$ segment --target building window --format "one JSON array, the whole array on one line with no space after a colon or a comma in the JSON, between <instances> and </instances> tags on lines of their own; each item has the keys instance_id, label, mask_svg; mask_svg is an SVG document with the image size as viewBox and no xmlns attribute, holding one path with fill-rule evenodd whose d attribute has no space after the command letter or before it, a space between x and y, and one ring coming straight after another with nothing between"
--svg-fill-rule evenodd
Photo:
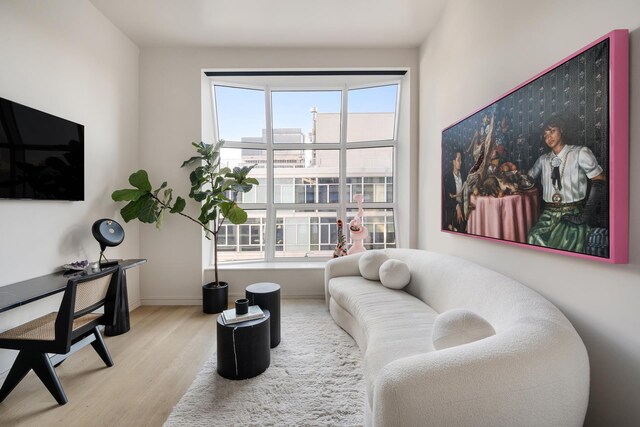
<instances>
[{"instance_id":1,"label":"building window","mask_svg":"<svg viewBox=\"0 0 640 427\"><path fill-rule=\"evenodd\" d=\"M224 224L219 235L219 257L220 261L297 259L302 258L331 257L337 241L337 218L345 220L344 232L349 242L348 224L357 211L354 195L364 195L365 224L370 234L364 244L367 249L395 247L395 161L398 142L397 131L400 80L372 82L364 77L355 88L353 75L347 83L343 75L331 79L308 76L304 81L304 89L300 89L300 78L294 83L283 85L281 79L262 79L258 84L254 77L236 78L224 82L221 77L211 78L214 138L226 140L221 156L221 166L256 165L250 175L261 183L249 193L240 195L237 201L248 213L250 219L243 225Z\"/></svg>"}]
</instances>

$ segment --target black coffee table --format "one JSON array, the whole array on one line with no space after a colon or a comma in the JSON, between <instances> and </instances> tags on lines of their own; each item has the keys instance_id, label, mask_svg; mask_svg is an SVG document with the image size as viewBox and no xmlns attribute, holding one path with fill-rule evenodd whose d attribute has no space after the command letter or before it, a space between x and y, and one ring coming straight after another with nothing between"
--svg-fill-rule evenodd
<instances>
[{"instance_id":1,"label":"black coffee table","mask_svg":"<svg viewBox=\"0 0 640 427\"><path fill-rule=\"evenodd\" d=\"M265 371L270 366L270 311L263 309L265 316L260 319L225 325L221 314L217 320L217 372L226 379L239 380L255 377Z\"/></svg>"},{"instance_id":2,"label":"black coffee table","mask_svg":"<svg viewBox=\"0 0 640 427\"><path fill-rule=\"evenodd\" d=\"M266 282L252 284L246 287L245 293L250 305L257 305L264 310L269 310L271 314L270 326L271 340L271 348L275 348L280 343L281 337L281 313L280 292L281 288L279 284Z\"/></svg>"}]
</instances>

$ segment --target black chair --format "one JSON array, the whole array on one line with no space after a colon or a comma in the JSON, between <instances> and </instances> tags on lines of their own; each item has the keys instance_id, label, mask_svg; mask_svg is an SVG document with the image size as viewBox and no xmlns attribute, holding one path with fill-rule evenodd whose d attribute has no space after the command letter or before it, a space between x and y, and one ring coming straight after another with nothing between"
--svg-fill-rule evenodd
<instances>
[{"instance_id":1,"label":"black chair","mask_svg":"<svg viewBox=\"0 0 640 427\"><path fill-rule=\"evenodd\" d=\"M0 334L0 348L19 350L19 353L0 391L1 403L32 368L60 405L67 403L67 399L54 368L80 348L90 343L108 367L114 365L97 325L114 325L116 318L115 306L118 296L122 271L119 267L112 267L100 272L72 279L68 281L59 311L51 313L1 333ZM104 306L104 313L92 313L97 309ZM48 353L55 354L49 358Z\"/></svg>"}]
</instances>

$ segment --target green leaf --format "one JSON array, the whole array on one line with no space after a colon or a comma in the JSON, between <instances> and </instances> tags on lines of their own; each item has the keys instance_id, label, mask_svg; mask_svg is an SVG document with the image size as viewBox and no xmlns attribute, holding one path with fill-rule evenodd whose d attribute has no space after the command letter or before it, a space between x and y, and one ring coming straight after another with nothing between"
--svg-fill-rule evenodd
<instances>
[{"instance_id":1,"label":"green leaf","mask_svg":"<svg viewBox=\"0 0 640 427\"><path fill-rule=\"evenodd\" d=\"M201 224L205 224L208 222L209 214L205 211L201 211L200 216L199 214L198 220Z\"/></svg>"},{"instance_id":2,"label":"green leaf","mask_svg":"<svg viewBox=\"0 0 640 427\"><path fill-rule=\"evenodd\" d=\"M144 170L141 169L134 173L130 175L129 179L129 183L136 188L144 191L151 192L152 188L148 177L148 173Z\"/></svg>"},{"instance_id":3,"label":"green leaf","mask_svg":"<svg viewBox=\"0 0 640 427\"><path fill-rule=\"evenodd\" d=\"M192 197L195 201L200 202L207 198L207 193L205 192L197 192L192 195Z\"/></svg>"},{"instance_id":4,"label":"green leaf","mask_svg":"<svg viewBox=\"0 0 640 427\"><path fill-rule=\"evenodd\" d=\"M232 179L227 179L226 181L225 179L220 188L222 192L229 190L235 183L236 185L236 181Z\"/></svg>"},{"instance_id":5,"label":"green leaf","mask_svg":"<svg viewBox=\"0 0 640 427\"><path fill-rule=\"evenodd\" d=\"M134 219L138 217L142 203L138 201L132 201L124 206L120 211L122 217L127 223Z\"/></svg>"},{"instance_id":6,"label":"green leaf","mask_svg":"<svg viewBox=\"0 0 640 427\"><path fill-rule=\"evenodd\" d=\"M138 218L141 222L148 223L155 223L158 219L159 212L158 205L157 201L156 201L150 197L138 200L142 203L138 214Z\"/></svg>"},{"instance_id":7,"label":"green leaf","mask_svg":"<svg viewBox=\"0 0 640 427\"><path fill-rule=\"evenodd\" d=\"M238 193L245 193L250 191L253 185L249 184L244 184L240 183L233 181L235 182L232 182L228 189L229 189Z\"/></svg>"},{"instance_id":8,"label":"green leaf","mask_svg":"<svg viewBox=\"0 0 640 427\"><path fill-rule=\"evenodd\" d=\"M158 189L154 190L153 194L157 197L157 195L160 191L166 187L167 187L167 183L165 180L160 187Z\"/></svg>"},{"instance_id":9,"label":"green leaf","mask_svg":"<svg viewBox=\"0 0 640 427\"><path fill-rule=\"evenodd\" d=\"M170 211L170 213L181 213L184 209L186 205L186 202L182 197L178 196L175 201L174 205Z\"/></svg>"},{"instance_id":10,"label":"green leaf","mask_svg":"<svg viewBox=\"0 0 640 427\"><path fill-rule=\"evenodd\" d=\"M202 157L200 156L194 156L186 160L182 163L181 167L184 167L192 164L197 161L202 160Z\"/></svg>"},{"instance_id":11,"label":"green leaf","mask_svg":"<svg viewBox=\"0 0 640 427\"><path fill-rule=\"evenodd\" d=\"M197 186L198 184L198 177L195 171L192 171L189 176L191 185L193 186Z\"/></svg>"},{"instance_id":12,"label":"green leaf","mask_svg":"<svg viewBox=\"0 0 640 427\"><path fill-rule=\"evenodd\" d=\"M212 221L218 219L218 214L219 212L216 206L213 206L211 210L202 210L200 215L198 219L203 224L208 224Z\"/></svg>"},{"instance_id":13,"label":"green leaf","mask_svg":"<svg viewBox=\"0 0 640 427\"><path fill-rule=\"evenodd\" d=\"M242 190L240 191L246 193L252 190L253 185L245 183L244 183L242 185L241 183Z\"/></svg>"},{"instance_id":14,"label":"green leaf","mask_svg":"<svg viewBox=\"0 0 640 427\"><path fill-rule=\"evenodd\" d=\"M163 203L169 205L171 204L172 198L173 198L172 193L173 189L169 188L164 191Z\"/></svg>"},{"instance_id":15,"label":"green leaf","mask_svg":"<svg viewBox=\"0 0 640 427\"><path fill-rule=\"evenodd\" d=\"M211 199L203 205L201 211L201 222L205 223L209 223L211 221L217 220L219 216L220 210L220 201L216 199Z\"/></svg>"},{"instance_id":16,"label":"green leaf","mask_svg":"<svg viewBox=\"0 0 640 427\"><path fill-rule=\"evenodd\" d=\"M229 212L226 216L229 220L232 223L238 225L238 224L242 224L246 222L248 217L247 213L242 209L236 205L236 206L232 207Z\"/></svg>"},{"instance_id":17,"label":"green leaf","mask_svg":"<svg viewBox=\"0 0 640 427\"><path fill-rule=\"evenodd\" d=\"M259 181L255 178L246 178L244 181L245 183L253 185L259 185Z\"/></svg>"},{"instance_id":18,"label":"green leaf","mask_svg":"<svg viewBox=\"0 0 640 427\"><path fill-rule=\"evenodd\" d=\"M211 163L211 167L213 171L215 171L219 169L220 165L220 157L221 156L217 155L212 159Z\"/></svg>"},{"instance_id":19,"label":"green leaf","mask_svg":"<svg viewBox=\"0 0 640 427\"><path fill-rule=\"evenodd\" d=\"M224 193L221 188L216 188L215 190L211 191L210 192L211 197L216 199L225 200L229 200Z\"/></svg>"},{"instance_id":20,"label":"green leaf","mask_svg":"<svg viewBox=\"0 0 640 427\"><path fill-rule=\"evenodd\" d=\"M190 180L192 187L199 187L203 185L208 182L208 178L206 170L204 166L199 166L190 173Z\"/></svg>"},{"instance_id":21,"label":"green leaf","mask_svg":"<svg viewBox=\"0 0 640 427\"><path fill-rule=\"evenodd\" d=\"M122 190L117 190L113 192L111 196L114 201L135 201L148 192L136 189L120 189Z\"/></svg>"},{"instance_id":22,"label":"green leaf","mask_svg":"<svg viewBox=\"0 0 640 427\"><path fill-rule=\"evenodd\" d=\"M164 209L160 209L160 210L157 216L156 225L156 229L160 229L162 225L163 221L164 213Z\"/></svg>"},{"instance_id":23,"label":"green leaf","mask_svg":"<svg viewBox=\"0 0 640 427\"><path fill-rule=\"evenodd\" d=\"M223 217L228 217L229 213L231 210L235 205L235 203L233 202L223 202L219 204Z\"/></svg>"},{"instance_id":24,"label":"green leaf","mask_svg":"<svg viewBox=\"0 0 640 427\"><path fill-rule=\"evenodd\" d=\"M201 206L201 211L206 212L207 212L212 209L217 205L217 201L215 199L209 198L208 198L205 203Z\"/></svg>"},{"instance_id":25,"label":"green leaf","mask_svg":"<svg viewBox=\"0 0 640 427\"><path fill-rule=\"evenodd\" d=\"M227 173L226 177L231 177L237 179L235 180L241 181L245 179L250 172L256 165L252 165L250 166L238 167L234 167L233 172Z\"/></svg>"}]
</instances>

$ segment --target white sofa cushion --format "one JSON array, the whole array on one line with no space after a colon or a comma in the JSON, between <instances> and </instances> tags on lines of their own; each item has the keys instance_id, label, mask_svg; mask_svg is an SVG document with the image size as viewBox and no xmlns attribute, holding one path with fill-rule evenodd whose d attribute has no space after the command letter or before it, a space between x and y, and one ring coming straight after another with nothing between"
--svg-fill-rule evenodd
<instances>
[{"instance_id":1,"label":"white sofa cushion","mask_svg":"<svg viewBox=\"0 0 640 427\"><path fill-rule=\"evenodd\" d=\"M372 251L368 251L360 257L358 262L360 273L363 277L369 280L379 281L380 279L379 271L382 264L389 259L387 255L382 251L378 250L374 250Z\"/></svg>"},{"instance_id":2,"label":"white sofa cushion","mask_svg":"<svg viewBox=\"0 0 640 427\"><path fill-rule=\"evenodd\" d=\"M388 288L398 290L403 288L410 282L411 274L408 265L401 261L394 259L388 259L382 263L379 270L379 274L382 285Z\"/></svg>"},{"instance_id":3,"label":"white sofa cushion","mask_svg":"<svg viewBox=\"0 0 640 427\"><path fill-rule=\"evenodd\" d=\"M440 350L460 345L469 343L495 335L495 330L489 322L477 314L469 310L463 309L452 309L440 314L435 320L432 332L432 340L433 346L436 350Z\"/></svg>"}]
</instances>

